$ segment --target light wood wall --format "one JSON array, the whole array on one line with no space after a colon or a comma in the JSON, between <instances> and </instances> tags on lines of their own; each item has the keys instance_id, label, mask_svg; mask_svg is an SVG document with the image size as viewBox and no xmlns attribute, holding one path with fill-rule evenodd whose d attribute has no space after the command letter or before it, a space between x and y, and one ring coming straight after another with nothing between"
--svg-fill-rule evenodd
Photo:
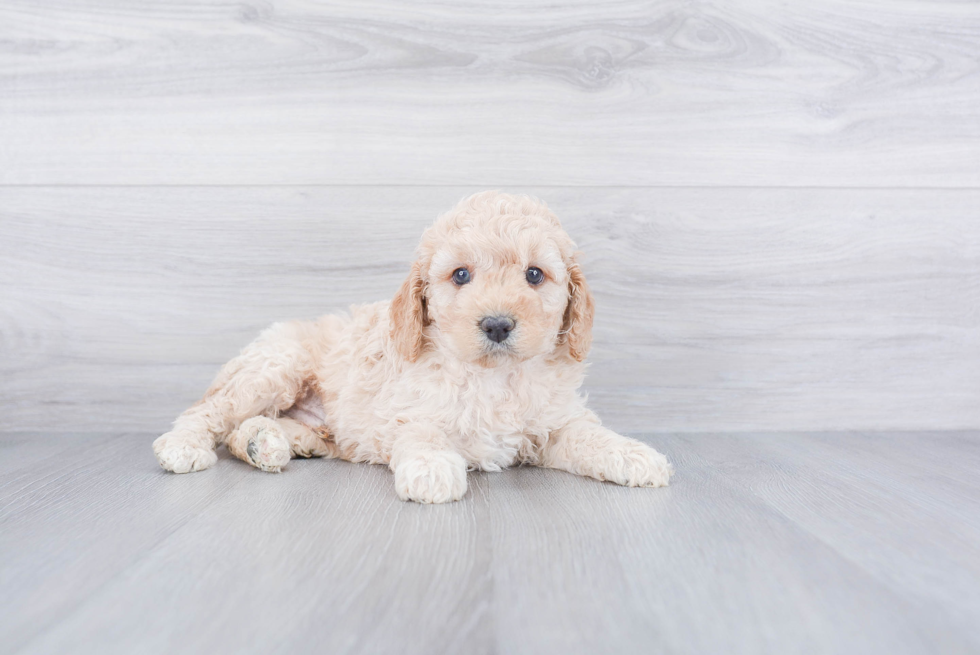
<instances>
[{"instance_id":1,"label":"light wood wall","mask_svg":"<svg viewBox=\"0 0 980 655\"><path fill-rule=\"evenodd\" d=\"M203 391L216 369L269 322L315 315L390 296L405 275L418 234L437 215L469 192L489 188L537 194L555 209L581 248L599 308L588 392L609 426L626 431L953 429L980 427L980 4L957 2L561 2L145 2L5 0L0 9L0 414L8 430L161 430Z\"/></svg>"}]
</instances>

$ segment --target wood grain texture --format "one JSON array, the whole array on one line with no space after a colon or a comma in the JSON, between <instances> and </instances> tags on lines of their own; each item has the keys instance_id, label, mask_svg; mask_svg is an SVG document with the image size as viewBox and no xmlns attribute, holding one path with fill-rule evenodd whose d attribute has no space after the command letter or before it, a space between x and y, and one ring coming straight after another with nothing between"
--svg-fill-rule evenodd
<instances>
[{"instance_id":1,"label":"wood grain texture","mask_svg":"<svg viewBox=\"0 0 980 655\"><path fill-rule=\"evenodd\" d=\"M259 2L181 1L158 3L106 0L5 0L0 12L0 184L273 184L662 185L977 186L980 182L980 83L980 10L971 2L821 0L809 3L644 1L536 3L520 2Z\"/></svg>"},{"instance_id":2,"label":"wood grain texture","mask_svg":"<svg viewBox=\"0 0 980 655\"><path fill-rule=\"evenodd\" d=\"M62 449L12 474L5 473L0 493L0 546L4 555L0 570L0 629L4 652L11 652L45 630L53 621L76 610L79 604L216 498L230 490L247 471L230 470L224 479L188 479L184 485L157 485L162 480L152 467L133 466L147 446L146 439L123 435L112 436L76 434L61 440ZM49 451L47 440L36 435L27 443L35 450ZM3 455L7 457L9 440L3 439ZM23 458L22 453L9 452L11 457ZM27 450L21 434L21 450Z\"/></svg>"},{"instance_id":3,"label":"wood grain texture","mask_svg":"<svg viewBox=\"0 0 980 655\"><path fill-rule=\"evenodd\" d=\"M526 468L470 476L470 491L460 503L432 507L399 502L385 468L321 460L293 461L281 475L264 474L223 453L215 469L183 477L158 469L149 447L152 435L57 435L25 441L25 434L0 436L0 461L38 449L33 465L0 492L0 651L13 653L316 652L373 653L570 653L621 652L702 653L971 653L980 648L980 533L979 432L947 433L798 433L663 435L647 439L675 462L678 472L667 490L627 489L554 471Z\"/></svg>"},{"instance_id":4,"label":"wood grain texture","mask_svg":"<svg viewBox=\"0 0 980 655\"><path fill-rule=\"evenodd\" d=\"M610 426L621 431L864 429L958 429L980 427L980 190L671 189L530 189L551 203L583 251L583 266L597 299L596 337L587 384L592 404ZM8 428L161 431L201 394L219 367L272 321L313 316L392 296L406 273L417 238L426 225L471 188L9 188L0 190L0 402Z\"/></svg>"}]
</instances>

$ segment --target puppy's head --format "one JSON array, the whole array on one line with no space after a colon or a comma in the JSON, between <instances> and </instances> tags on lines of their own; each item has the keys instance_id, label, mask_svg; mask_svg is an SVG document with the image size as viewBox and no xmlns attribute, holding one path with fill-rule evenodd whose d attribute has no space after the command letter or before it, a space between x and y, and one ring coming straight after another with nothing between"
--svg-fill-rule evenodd
<instances>
[{"instance_id":1,"label":"puppy's head","mask_svg":"<svg viewBox=\"0 0 980 655\"><path fill-rule=\"evenodd\" d=\"M392 337L399 352L410 361L416 360L430 340L434 347L446 349L458 359L488 367L558 351L577 361L584 360L589 351L594 308L592 296L574 256L574 245L553 213L542 203L525 196L512 196L496 192L483 192L464 199L424 233L412 271L391 303Z\"/></svg>"}]
</instances>

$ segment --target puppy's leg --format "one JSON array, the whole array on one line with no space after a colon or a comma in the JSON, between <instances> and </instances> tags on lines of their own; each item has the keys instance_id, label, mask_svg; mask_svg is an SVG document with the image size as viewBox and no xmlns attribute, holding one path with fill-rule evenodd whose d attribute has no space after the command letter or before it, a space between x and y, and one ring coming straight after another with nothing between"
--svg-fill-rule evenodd
<instances>
[{"instance_id":1,"label":"puppy's leg","mask_svg":"<svg viewBox=\"0 0 980 655\"><path fill-rule=\"evenodd\" d=\"M267 414L273 415L292 406L305 383L313 377L315 360L307 345L315 336L313 323L294 322L274 325L264 332L237 357L224 366L202 400L179 416L172 430L154 441L153 448L159 462L164 469L178 473L203 470L216 462L215 448L246 419Z\"/></svg>"},{"instance_id":2,"label":"puppy's leg","mask_svg":"<svg viewBox=\"0 0 980 655\"><path fill-rule=\"evenodd\" d=\"M275 420L282 429L290 446L291 452L294 457L307 458L315 457L332 458L340 458L340 448L330 439L326 428L312 428L301 422L287 417L281 417Z\"/></svg>"},{"instance_id":3,"label":"puppy's leg","mask_svg":"<svg viewBox=\"0 0 980 655\"><path fill-rule=\"evenodd\" d=\"M433 426L421 424L406 424L401 427L393 445L389 468L394 472L396 492L402 500L411 500L421 503L443 503L461 499L466 491L466 462L452 447L445 434Z\"/></svg>"},{"instance_id":4,"label":"puppy's leg","mask_svg":"<svg viewBox=\"0 0 980 655\"><path fill-rule=\"evenodd\" d=\"M322 433L290 418L283 417L276 419L263 416L248 418L227 438L226 446L233 455L264 471L277 472L289 461L291 455L301 457L337 457L340 451L335 444L326 440Z\"/></svg>"},{"instance_id":5,"label":"puppy's leg","mask_svg":"<svg viewBox=\"0 0 980 655\"><path fill-rule=\"evenodd\" d=\"M669 485L669 479L673 472L673 467L662 454L642 442L622 436L601 426L595 415L589 412L550 434L548 442L541 448L539 465L628 486L660 487Z\"/></svg>"}]
</instances>

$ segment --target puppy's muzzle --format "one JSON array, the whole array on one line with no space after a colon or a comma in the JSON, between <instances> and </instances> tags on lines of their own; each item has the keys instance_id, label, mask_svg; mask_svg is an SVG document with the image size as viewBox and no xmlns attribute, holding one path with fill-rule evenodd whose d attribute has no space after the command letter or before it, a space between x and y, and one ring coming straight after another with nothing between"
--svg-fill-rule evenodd
<instances>
[{"instance_id":1,"label":"puppy's muzzle","mask_svg":"<svg viewBox=\"0 0 980 655\"><path fill-rule=\"evenodd\" d=\"M504 316L490 316L481 320L480 327L488 339L496 343L501 343L507 339L514 328L516 324L514 320Z\"/></svg>"}]
</instances>

